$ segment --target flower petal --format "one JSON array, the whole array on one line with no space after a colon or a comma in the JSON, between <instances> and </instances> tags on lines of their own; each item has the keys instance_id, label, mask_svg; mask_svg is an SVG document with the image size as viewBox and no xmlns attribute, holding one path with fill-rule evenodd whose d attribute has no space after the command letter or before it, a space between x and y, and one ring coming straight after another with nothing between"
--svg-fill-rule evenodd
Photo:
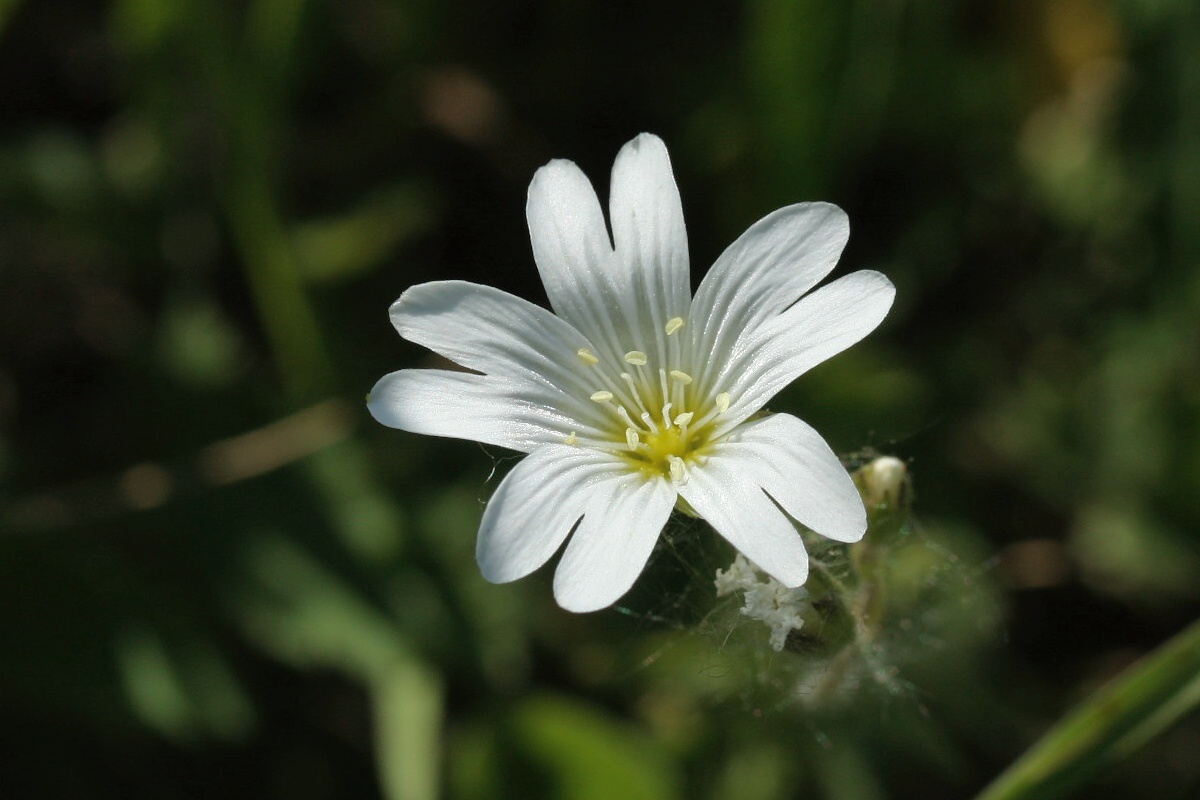
<instances>
[{"instance_id":1,"label":"flower petal","mask_svg":"<svg viewBox=\"0 0 1200 800\"><path fill-rule=\"evenodd\" d=\"M743 424L719 448L720 457L736 460L742 473L763 489L791 516L820 535L842 542L856 542L865 534L867 522L864 504L849 474L821 436L813 428L794 416L783 414L773 414L763 419Z\"/></svg>"},{"instance_id":2,"label":"flower petal","mask_svg":"<svg viewBox=\"0 0 1200 800\"><path fill-rule=\"evenodd\" d=\"M723 363L717 382L728 381L732 402L729 412L722 417L722 428L727 430L759 410L781 390L809 369L856 343L877 327L892 305L896 288L879 272L864 270L846 276L813 292L763 326L743 336L736 348L739 355Z\"/></svg>"},{"instance_id":3,"label":"flower petal","mask_svg":"<svg viewBox=\"0 0 1200 800\"><path fill-rule=\"evenodd\" d=\"M700 284L692 305L694 353L731 353L735 342L744 331L752 331L788 307L829 273L836 263L849 237L849 220L839 207L825 203L801 203L777 210L755 223L721 255Z\"/></svg>"},{"instance_id":4,"label":"flower petal","mask_svg":"<svg viewBox=\"0 0 1200 800\"><path fill-rule=\"evenodd\" d=\"M529 453L540 444L561 442L575 424L561 414L539 405L518 385L497 377L430 369L413 369L394 372L382 377L367 397L368 408L377 421L385 425L415 433L478 441Z\"/></svg>"},{"instance_id":5,"label":"flower petal","mask_svg":"<svg viewBox=\"0 0 1200 800\"><path fill-rule=\"evenodd\" d=\"M591 494L585 515L568 544L555 574L554 589L556 600L564 609L575 612L594 611L611 605L628 591L644 568L676 501L676 493L668 482L661 478L649 479L625 472L597 482L587 488Z\"/></svg>"},{"instance_id":6,"label":"flower petal","mask_svg":"<svg viewBox=\"0 0 1200 800\"><path fill-rule=\"evenodd\" d=\"M660 339L664 324L673 317L686 317L691 298L690 267L687 238L680 197L666 147L658 137L643 133L625 145L617 156L612 172L609 208L618 267L622 271L626 290L630 292L641 311L640 328L649 341Z\"/></svg>"},{"instance_id":7,"label":"flower petal","mask_svg":"<svg viewBox=\"0 0 1200 800\"><path fill-rule=\"evenodd\" d=\"M595 389L594 377L590 383L576 354L580 348L594 349L593 345L570 324L541 307L493 287L460 281L441 281L417 285L405 291L390 309L390 317L399 334L410 341L421 344L465 367L526 384L540 403L571 412L578 418L597 421L597 404L584 402Z\"/></svg>"},{"instance_id":8,"label":"flower petal","mask_svg":"<svg viewBox=\"0 0 1200 800\"><path fill-rule=\"evenodd\" d=\"M715 453L703 466L689 467L689 480L677 490L693 509L711 524L716 531L759 568L787 587L798 587L804 583L808 574L808 557L801 536L786 516L745 472L744 459Z\"/></svg>"},{"instance_id":9,"label":"flower petal","mask_svg":"<svg viewBox=\"0 0 1200 800\"><path fill-rule=\"evenodd\" d=\"M589 180L573 162L555 159L536 172L529 188L526 211L534 257L552 307L556 313L605 350L604 355L619 356L617 331L622 327L621 320L613 318L612 310L618 308L622 293L614 283L613 252L600 204Z\"/></svg>"},{"instance_id":10,"label":"flower petal","mask_svg":"<svg viewBox=\"0 0 1200 800\"><path fill-rule=\"evenodd\" d=\"M613 460L594 450L563 445L546 445L535 450L514 467L502 481L489 501L483 514L476 546L477 561L485 578L494 583L503 583L524 577L545 563L561 545L585 511L593 492L592 485L599 477L613 470Z\"/></svg>"}]
</instances>

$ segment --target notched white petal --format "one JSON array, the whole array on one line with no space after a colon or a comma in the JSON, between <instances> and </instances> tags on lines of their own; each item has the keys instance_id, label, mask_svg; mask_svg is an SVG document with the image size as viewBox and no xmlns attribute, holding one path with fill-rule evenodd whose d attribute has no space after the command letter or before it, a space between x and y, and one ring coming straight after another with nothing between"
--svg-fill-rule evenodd
<instances>
[{"instance_id":1,"label":"notched white petal","mask_svg":"<svg viewBox=\"0 0 1200 800\"><path fill-rule=\"evenodd\" d=\"M570 161L556 160L537 170L530 186L526 210L534 258L554 311L590 338L604 331L605 297L611 294L612 251L602 210L592 185L580 169Z\"/></svg>"},{"instance_id":2,"label":"notched white petal","mask_svg":"<svg viewBox=\"0 0 1200 800\"><path fill-rule=\"evenodd\" d=\"M676 492L662 479L645 480L640 477L625 474L596 480L589 486L590 497L586 514L568 543L555 574L554 589L556 600L564 609L575 612L595 611L613 604L630 589L645 566L676 500Z\"/></svg>"},{"instance_id":3,"label":"notched white petal","mask_svg":"<svg viewBox=\"0 0 1200 800\"><path fill-rule=\"evenodd\" d=\"M559 547L589 506L593 492L590 487L598 478L612 471L612 464L593 451L561 445L549 445L536 450L516 465L502 481L485 508L476 545L477 561L485 578L493 583L503 583L524 577L545 563Z\"/></svg>"},{"instance_id":4,"label":"notched white petal","mask_svg":"<svg viewBox=\"0 0 1200 800\"><path fill-rule=\"evenodd\" d=\"M816 290L757 330L744 334L737 346L742 356L725 364L724 373L738 387L739 399L736 422L746 418L761 408L777 393L808 370L856 343L877 327L887 315L895 296L895 288L886 277L876 271L864 270L843 277Z\"/></svg>"},{"instance_id":5,"label":"notched white petal","mask_svg":"<svg viewBox=\"0 0 1200 800\"><path fill-rule=\"evenodd\" d=\"M744 472L740 463L714 456L702 467L691 467L688 483L677 487L681 497L721 535L758 567L787 587L793 588L804 584L808 573L808 558L802 539L786 516Z\"/></svg>"},{"instance_id":6,"label":"notched white petal","mask_svg":"<svg viewBox=\"0 0 1200 800\"><path fill-rule=\"evenodd\" d=\"M390 317L398 332L407 340L428 347L465 368L545 387L547 382L567 392L576 386L578 379L563 361L562 354L574 351L587 352L584 337L563 320L541 307L495 288L463 281L438 281L412 286L390 307Z\"/></svg>"},{"instance_id":7,"label":"notched white petal","mask_svg":"<svg viewBox=\"0 0 1200 800\"><path fill-rule=\"evenodd\" d=\"M742 424L728 441L719 446L714 457L726 460L770 495L792 517L822 536L846 543L860 540L868 527L865 507L849 473L818 432L798 418L787 414L772 414L762 419Z\"/></svg>"},{"instance_id":8,"label":"notched white petal","mask_svg":"<svg viewBox=\"0 0 1200 800\"><path fill-rule=\"evenodd\" d=\"M755 223L721 255L700 284L693 302L692 319L696 321L691 331L697 352L718 354L722 357L733 353L735 341L781 312L813 287L833 269L848 239L849 223L845 213L835 205L824 203L800 203L777 210Z\"/></svg>"},{"instance_id":9,"label":"notched white petal","mask_svg":"<svg viewBox=\"0 0 1200 800\"><path fill-rule=\"evenodd\" d=\"M641 134L622 148L615 161L612 173L609 205L615 253L614 268L619 276L616 285L628 295L621 300L621 306L637 312L628 322L648 335L657 335L667 320L667 313L676 314L687 311L691 300L690 266L682 206L666 147L657 136Z\"/></svg>"},{"instance_id":10,"label":"notched white petal","mask_svg":"<svg viewBox=\"0 0 1200 800\"><path fill-rule=\"evenodd\" d=\"M556 432L571 422L558 412L538 405L522 395L519 388L498 378L443 370L415 369L395 372L385 376L372 389L368 398L368 409L377 421L388 426L415 433L477 441L528 453L540 444L558 441L562 435Z\"/></svg>"}]
</instances>

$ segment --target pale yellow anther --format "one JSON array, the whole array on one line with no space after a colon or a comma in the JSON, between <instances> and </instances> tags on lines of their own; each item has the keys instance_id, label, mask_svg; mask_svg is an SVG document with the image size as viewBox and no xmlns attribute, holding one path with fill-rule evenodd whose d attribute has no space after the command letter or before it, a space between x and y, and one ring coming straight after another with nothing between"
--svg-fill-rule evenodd
<instances>
[{"instance_id":1,"label":"pale yellow anther","mask_svg":"<svg viewBox=\"0 0 1200 800\"><path fill-rule=\"evenodd\" d=\"M605 403L611 401L614 395L610 392L601 390L593 393L590 397L591 400L600 403Z\"/></svg>"},{"instance_id":2,"label":"pale yellow anther","mask_svg":"<svg viewBox=\"0 0 1200 800\"><path fill-rule=\"evenodd\" d=\"M600 362L599 361L598 357L587 348L580 348L577 352L578 358L584 363L588 365L594 365Z\"/></svg>"},{"instance_id":3,"label":"pale yellow anther","mask_svg":"<svg viewBox=\"0 0 1200 800\"><path fill-rule=\"evenodd\" d=\"M671 370L669 374L672 379L673 380L681 384L686 385L690 384L693 380L691 376L679 370Z\"/></svg>"},{"instance_id":4,"label":"pale yellow anther","mask_svg":"<svg viewBox=\"0 0 1200 800\"><path fill-rule=\"evenodd\" d=\"M682 484L687 480L686 466L682 458L669 454L668 459L670 477L673 482L677 484Z\"/></svg>"},{"instance_id":5,"label":"pale yellow anther","mask_svg":"<svg viewBox=\"0 0 1200 800\"><path fill-rule=\"evenodd\" d=\"M664 327L665 332L668 336L673 334L683 328L685 324L684 318L679 317L675 317L667 321Z\"/></svg>"},{"instance_id":6,"label":"pale yellow anther","mask_svg":"<svg viewBox=\"0 0 1200 800\"><path fill-rule=\"evenodd\" d=\"M674 422L677 426L683 427L690 424L694 416L694 412L684 412L675 417Z\"/></svg>"},{"instance_id":7,"label":"pale yellow anther","mask_svg":"<svg viewBox=\"0 0 1200 800\"><path fill-rule=\"evenodd\" d=\"M636 450L640 443L639 433L634 428L627 428L625 433L627 445L630 450Z\"/></svg>"},{"instance_id":8,"label":"pale yellow anther","mask_svg":"<svg viewBox=\"0 0 1200 800\"><path fill-rule=\"evenodd\" d=\"M731 399L729 393L721 392L715 398L715 403L718 413L723 413L727 411L730 406Z\"/></svg>"},{"instance_id":9,"label":"pale yellow anther","mask_svg":"<svg viewBox=\"0 0 1200 800\"><path fill-rule=\"evenodd\" d=\"M637 366L642 366L648 363L648 356L643 352L634 350L627 353L623 357L625 362Z\"/></svg>"},{"instance_id":10,"label":"pale yellow anther","mask_svg":"<svg viewBox=\"0 0 1200 800\"><path fill-rule=\"evenodd\" d=\"M574 446L578 445L578 439L577 435L575 431L571 431L570 434L563 439L563 443L567 445Z\"/></svg>"}]
</instances>

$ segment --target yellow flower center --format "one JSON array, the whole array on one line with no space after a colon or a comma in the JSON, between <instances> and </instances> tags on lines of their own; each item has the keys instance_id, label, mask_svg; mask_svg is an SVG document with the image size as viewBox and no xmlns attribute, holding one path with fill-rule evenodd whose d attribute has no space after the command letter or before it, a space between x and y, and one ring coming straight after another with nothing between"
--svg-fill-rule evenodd
<instances>
[{"instance_id":1,"label":"yellow flower center","mask_svg":"<svg viewBox=\"0 0 1200 800\"><path fill-rule=\"evenodd\" d=\"M563 440L566 444L597 447L612 452L634 469L649 477L666 477L679 486L688 481L688 467L702 458L712 441L718 417L730 408L730 396L723 392L710 397L703 393L691 374L680 369L680 347L677 341L669 341L658 350L670 363L654 364L650 355L640 350L631 350L624 354L619 365L607 363L587 348L580 349L576 354L595 383L589 400L604 407L602 423L594 426L600 435L581 437L572 430ZM684 327L684 319L675 316L665 324L665 332L668 338Z\"/></svg>"},{"instance_id":2,"label":"yellow flower center","mask_svg":"<svg viewBox=\"0 0 1200 800\"><path fill-rule=\"evenodd\" d=\"M676 425L646 434L639 446L621 454L630 465L648 475L665 475L678 484L686 480L688 465L701 456L709 441L711 426L706 426L709 430L701 431L690 429L685 425Z\"/></svg>"}]
</instances>

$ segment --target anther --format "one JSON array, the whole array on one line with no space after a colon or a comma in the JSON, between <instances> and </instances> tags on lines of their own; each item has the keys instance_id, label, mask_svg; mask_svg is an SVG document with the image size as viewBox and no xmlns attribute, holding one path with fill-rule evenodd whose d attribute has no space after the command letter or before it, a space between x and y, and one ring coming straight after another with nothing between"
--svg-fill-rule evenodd
<instances>
[{"instance_id":1,"label":"anther","mask_svg":"<svg viewBox=\"0 0 1200 800\"><path fill-rule=\"evenodd\" d=\"M677 484L682 484L686 482L687 478L686 465L682 458L672 455L668 455L668 460L670 477L673 482Z\"/></svg>"},{"instance_id":2,"label":"anther","mask_svg":"<svg viewBox=\"0 0 1200 800\"><path fill-rule=\"evenodd\" d=\"M601 390L593 393L590 397L591 400L600 403L605 403L611 401L614 395L610 392Z\"/></svg>"},{"instance_id":3,"label":"anther","mask_svg":"<svg viewBox=\"0 0 1200 800\"><path fill-rule=\"evenodd\" d=\"M671 370L669 374L673 380L683 385L687 385L691 383L693 379L690 375L679 370Z\"/></svg>"},{"instance_id":4,"label":"anther","mask_svg":"<svg viewBox=\"0 0 1200 800\"><path fill-rule=\"evenodd\" d=\"M599 361L598 357L586 348L580 348L577 352L577 356L582 362L588 365L594 365L600 362Z\"/></svg>"},{"instance_id":5,"label":"anther","mask_svg":"<svg viewBox=\"0 0 1200 800\"><path fill-rule=\"evenodd\" d=\"M676 425L682 428L687 426L691 422L694 417L694 412L684 412L675 417L674 422Z\"/></svg>"},{"instance_id":6,"label":"anther","mask_svg":"<svg viewBox=\"0 0 1200 800\"><path fill-rule=\"evenodd\" d=\"M624 355L624 361L632 365L639 366L647 365L648 357L644 352L634 350L629 352Z\"/></svg>"},{"instance_id":7,"label":"anther","mask_svg":"<svg viewBox=\"0 0 1200 800\"><path fill-rule=\"evenodd\" d=\"M723 413L727 411L730 406L730 395L725 392L721 392L715 398L715 405L718 413Z\"/></svg>"},{"instance_id":8,"label":"anther","mask_svg":"<svg viewBox=\"0 0 1200 800\"><path fill-rule=\"evenodd\" d=\"M637 431L631 427L626 429L625 434L627 445L630 450L636 450L640 443L640 439Z\"/></svg>"},{"instance_id":9,"label":"anther","mask_svg":"<svg viewBox=\"0 0 1200 800\"><path fill-rule=\"evenodd\" d=\"M578 445L578 439L577 435L575 431L571 431L570 434L563 439L563 443L567 445L574 446Z\"/></svg>"},{"instance_id":10,"label":"anther","mask_svg":"<svg viewBox=\"0 0 1200 800\"><path fill-rule=\"evenodd\" d=\"M669 336L673 334L684 327L685 323L684 319L680 317L675 317L669 320L668 320L664 327L665 333Z\"/></svg>"}]
</instances>

